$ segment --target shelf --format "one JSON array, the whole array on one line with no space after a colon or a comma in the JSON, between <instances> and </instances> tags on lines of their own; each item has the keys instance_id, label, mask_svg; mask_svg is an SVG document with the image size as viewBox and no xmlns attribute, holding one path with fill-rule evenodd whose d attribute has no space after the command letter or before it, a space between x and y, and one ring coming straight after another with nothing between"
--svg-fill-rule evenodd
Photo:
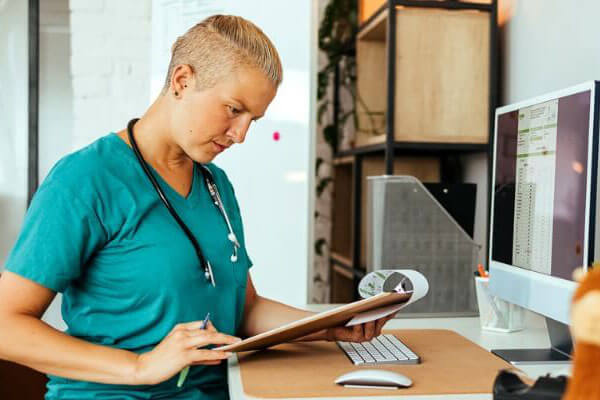
<instances>
[{"instance_id":1,"label":"shelf","mask_svg":"<svg viewBox=\"0 0 600 400\"><path fill-rule=\"evenodd\" d=\"M353 270L349 267L342 266L340 265L334 264L333 267L334 272L335 272L340 275L349 280L353 280L354 276Z\"/></svg>"},{"instance_id":2,"label":"shelf","mask_svg":"<svg viewBox=\"0 0 600 400\"><path fill-rule=\"evenodd\" d=\"M386 40L388 11L387 4L384 4L381 8L366 21L359 29L357 36L357 40L371 40L384 41Z\"/></svg>"},{"instance_id":3,"label":"shelf","mask_svg":"<svg viewBox=\"0 0 600 400\"><path fill-rule=\"evenodd\" d=\"M354 163L356 158L352 155L346 155L344 156L334 156L333 161L333 165L337 167L337 166L350 165Z\"/></svg>"},{"instance_id":4,"label":"shelf","mask_svg":"<svg viewBox=\"0 0 600 400\"><path fill-rule=\"evenodd\" d=\"M444 1L406 0L393 0L397 8L403 6L429 8L435 8L453 10L474 10L491 12L493 7L490 0L470 1L469 2L448 0ZM361 22L358 33L360 35L369 30L380 23L379 19L381 14L387 13L388 5L388 1L376 1L372 0L364 1L361 2L366 10L362 10L361 15ZM363 14L371 14L366 16Z\"/></svg>"},{"instance_id":5,"label":"shelf","mask_svg":"<svg viewBox=\"0 0 600 400\"><path fill-rule=\"evenodd\" d=\"M337 265L351 269L352 267L352 263L351 259L340 254L339 254L332 252L330 257L331 261Z\"/></svg>"},{"instance_id":6,"label":"shelf","mask_svg":"<svg viewBox=\"0 0 600 400\"><path fill-rule=\"evenodd\" d=\"M467 152L486 152L490 149L488 144L474 143L441 143L419 142L394 142L393 147L396 154L410 153L411 154L439 154ZM334 155L334 159L336 160L358 155L369 155L384 152L386 147L385 143L358 147L352 149L340 151Z\"/></svg>"},{"instance_id":7,"label":"shelf","mask_svg":"<svg viewBox=\"0 0 600 400\"><path fill-rule=\"evenodd\" d=\"M334 264L334 269L342 274L347 277L350 277L351 273L359 279L363 278L366 274L366 268L362 266L353 269L351 260L343 256L332 253L330 257L331 264ZM335 268L339 266L341 268Z\"/></svg>"},{"instance_id":8,"label":"shelf","mask_svg":"<svg viewBox=\"0 0 600 400\"><path fill-rule=\"evenodd\" d=\"M330 283L331 281L330 303L348 303L355 300L356 290L354 283L354 277L352 269L337 265L332 262L331 266Z\"/></svg>"},{"instance_id":9,"label":"shelf","mask_svg":"<svg viewBox=\"0 0 600 400\"><path fill-rule=\"evenodd\" d=\"M364 146L346 150L340 151L334 155L334 160L340 159L344 159L350 156L363 155L376 154L385 151L385 144L377 144L379 145Z\"/></svg>"},{"instance_id":10,"label":"shelf","mask_svg":"<svg viewBox=\"0 0 600 400\"><path fill-rule=\"evenodd\" d=\"M371 146L385 143L387 129L393 129L395 142L487 144L489 139L490 99L490 50L491 14L487 12L415 7L401 7L396 9L394 37L388 38L389 9L383 8L357 35L356 48L357 78L357 127L355 141L357 146ZM388 68L393 68L393 82L389 80ZM388 128L390 114L394 123ZM393 102L390 98L390 91L394 91ZM395 59L388 59L392 53Z\"/></svg>"}]
</instances>

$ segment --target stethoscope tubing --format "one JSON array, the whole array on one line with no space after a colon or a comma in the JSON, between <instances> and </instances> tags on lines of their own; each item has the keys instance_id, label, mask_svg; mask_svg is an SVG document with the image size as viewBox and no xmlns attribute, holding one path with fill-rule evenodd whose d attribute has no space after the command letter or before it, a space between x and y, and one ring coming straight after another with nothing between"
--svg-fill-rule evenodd
<instances>
[{"instance_id":1,"label":"stethoscope tubing","mask_svg":"<svg viewBox=\"0 0 600 400\"><path fill-rule=\"evenodd\" d=\"M212 286L216 286L211 265L204 255L198 242L193 234L174 209L150 170L141 153L133 134L133 128L135 124L139 119L136 118L129 121L127 128L128 136L134 153L146 176L147 176L162 202L172 216L190 241L202 266L205 271L206 278L211 281ZM221 200L218 189L212 178L210 171L207 171L205 167L201 165L203 175L214 203L220 211L225 220L229 232L228 238L233 244L234 248L234 252L231 258L232 263L237 261L237 248L240 246L232 227L226 211Z\"/></svg>"}]
</instances>

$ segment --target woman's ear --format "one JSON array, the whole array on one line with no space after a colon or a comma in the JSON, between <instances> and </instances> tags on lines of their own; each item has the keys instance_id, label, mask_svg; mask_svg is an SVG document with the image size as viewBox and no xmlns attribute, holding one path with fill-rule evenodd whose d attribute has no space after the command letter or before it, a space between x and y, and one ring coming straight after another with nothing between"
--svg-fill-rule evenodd
<instances>
[{"instance_id":1,"label":"woman's ear","mask_svg":"<svg viewBox=\"0 0 600 400\"><path fill-rule=\"evenodd\" d=\"M195 78L193 69L190 65L184 64L178 64L174 69L171 78L170 91L175 97L179 97L188 87L192 87L192 84Z\"/></svg>"}]
</instances>

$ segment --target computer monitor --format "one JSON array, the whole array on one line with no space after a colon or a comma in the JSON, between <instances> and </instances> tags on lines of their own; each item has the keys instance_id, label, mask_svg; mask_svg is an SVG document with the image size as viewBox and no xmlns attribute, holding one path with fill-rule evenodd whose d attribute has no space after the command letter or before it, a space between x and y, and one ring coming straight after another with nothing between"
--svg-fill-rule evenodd
<instances>
[{"instance_id":1,"label":"computer monitor","mask_svg":"<svg viewBox=\"0 0 600 400\"><path fill-rule=\"evenodd\" d=\"M574 269L591 265L595 253L596 221L596 191L597 183L599 82L590 82L496 109L492 179L490 187L492 191L489 263L491 292L500 298L545 316L551 340L551 349L507 350L495 350L496 354L514 363L525 362L552 362L567 361L572 347L568 330L570 301L576 286L572 276Z\"/></svg>"}]
</instances>

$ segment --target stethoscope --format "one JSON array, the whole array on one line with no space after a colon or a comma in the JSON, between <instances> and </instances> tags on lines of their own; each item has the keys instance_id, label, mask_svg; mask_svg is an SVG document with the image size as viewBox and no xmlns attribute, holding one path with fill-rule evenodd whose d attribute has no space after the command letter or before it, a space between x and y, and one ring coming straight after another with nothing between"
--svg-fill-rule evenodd
<instances>
[{"instance_id":1,"label":"stethoscope","mask_svg":"<svg viewBox=\"0 0 600 400\"><path fill-rule=\"evenodd\" d=\"M139 119L136 118L129 121L127 128L128 136L130 142L133 150L139 163L158 194L162 202L183 231L192 244L194 248L201 265L204 269L206 279L211 282L212 286L216 286L215 280L210 262L204 257L199 244L193 234L179 216L167 198L154 176L151 172L138 147L133 134L133 128L135 124ZM233 252L230 258L231 262L237 262L238 256L238 249L240 245L234 232L211 172L207 167L201 164L201 169L205 182L214 205L218 208L226 223L228 231L227 239L233 243Z\"/></svg>"}]
</instances>

